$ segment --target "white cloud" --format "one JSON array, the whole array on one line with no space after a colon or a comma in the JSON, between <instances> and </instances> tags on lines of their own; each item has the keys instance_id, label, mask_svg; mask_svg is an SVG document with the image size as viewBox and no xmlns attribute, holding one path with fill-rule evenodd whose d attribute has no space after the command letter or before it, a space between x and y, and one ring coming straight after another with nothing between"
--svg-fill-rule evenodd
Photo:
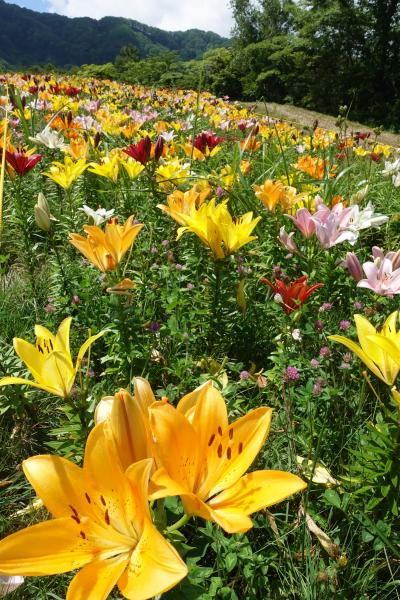
<instances>
[{"instance_id":1,"label":"white cloud","mask_svg":"<svg viewBox=\"0 0 400 600\"><path fill-rule=\"evenodd\" d=\"M192 28L214 31L220 35L229 36L233 23L232 15L229 6L229 0L48 0L49 10L53 12L71 17L79 17L86 16L98 19L107 16L119 16L134 19L140 22L166 30L184 30Z\"/></svg>"}]
</instances>

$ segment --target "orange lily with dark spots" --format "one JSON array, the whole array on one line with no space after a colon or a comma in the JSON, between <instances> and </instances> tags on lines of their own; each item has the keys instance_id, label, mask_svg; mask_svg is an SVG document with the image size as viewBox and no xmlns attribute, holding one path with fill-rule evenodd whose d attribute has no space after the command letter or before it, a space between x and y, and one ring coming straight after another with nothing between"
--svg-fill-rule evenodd
<instances>
[{"instance_id":1,"label":"orange lily with dark spots","mask_svg":"<svg viewBox=\"0 0 400 600\"><path fill-rule=\"evenodd\" d=\"M153 491L150 497L154 499L175 495L180 495L187 515L196 515L219 524L228 533L244 532L253 526L249 515L261 509L279 502L306 487L306 483L294 474L282 471L262 470L244 474L253 462L265 441L269 432L272 410L266 406L253 410L233 423L229 423L225 401L219 391L214 388L211 382L182 399L176 409L170 404L155 404L149 410L155 457L159 468L152 477Z\"/></svg>"},{"instance_id":2,"label":"orange lily with dark spots","mask_svg":"<svg viewBox=\"0 0 400 600\"><path fill-rule=\"evenodd\" d=\"M116 583L123 597L133 600L146 600L163 593L178 583L187 573L187 568L175 550L163 537L152 524L149 510L147 489L152 463L151 459L136 462L124 473L119 461L108 423L96 427L88 438L83 469L61 457L47 455L37 456L24 461L23 468L26 476L47 508L55 518L27 528L9 536L0 542L0 572L4 574L33 576L58 574L77 569L81 569L73 578L68 589L67 600L106 600Z\"/></svg>"}]
</instances>

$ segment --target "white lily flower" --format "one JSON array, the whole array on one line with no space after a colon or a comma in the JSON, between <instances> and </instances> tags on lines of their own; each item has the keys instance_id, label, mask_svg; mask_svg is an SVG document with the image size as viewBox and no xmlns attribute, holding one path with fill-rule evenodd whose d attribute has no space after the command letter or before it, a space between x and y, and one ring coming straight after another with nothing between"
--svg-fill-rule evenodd
<instances>
[{"instance_id":1,"label":"white lily flower","mask_svg":"<svg viewBox=\"0 0 400 600\"><path fill-rule=\"evenodd\" d=\"M21 576L0 576L0 597L3 597L10 593L19 587L24 582L24 578Z\"/></svg>"},{"instance_id":2,"label":"white lily flower","mask_svg":"<svg viewBox=\"0 0 400 600\"><path fill-rule=\"evenodd\" d=\"M172 129L171 131L167 132L163 132L160 137L162 137L166 143L171 143L176 136L176 135Z\"/></svg>"},{"instance_id":3,"label":"white lily flower","mask_svg":"<svg viewBox=\"0 0 400 600\"><path fill-rule=\"evenodd\" d=\"M400 187L400 171L395 175L394 174L392 178L392 182L395 188Z\"/></svg>"},{"instance_id":4,"label":"white lily flower","mask_svg":"<svg viewBox=\"0 0 400 600\"><path fill-rule=\"evenodd\" d=\"M95 225L98 226L107 220L114 215L114 208L108 211L105 209L100 207L96 210L91 209L88 205L84 205L79 210L83 211L88 216L93 219Z\"/></svg>"},{"instance_id":5,"label":"white lily flower","mask_svg":"<svg viewBox=\"0 0 400 600\"><path fill-rule=\"evenodd\" d=\"M352 210L347 222L344 227L353 231L357 231L371 227L377 227L389 220L389 217L381 214L374 213L374 207L370 201L365 208L361 210L357 204L352 206Z\"/></svg>"},{"instance_id":6,"label":"white lily flower","mask_svg":"<svg viewBox=\"0 0 400 600\"><path fill-rule=\"evenodd\" d=\"M392 162L388 161L385 161L385 168L382 172L382 174L386 176L393 175L394 175L400 172L400 158L398 158Z\"/></svg>"},{"instance_id":7,"label":"white lily flower","mask_svg":"<svg viewBox=\"0 0 400 600\"><path fill-rule=\"evenodd\" d=\"M37 133L35 137L29 137L30 140L37 144L41 144L45 146L50 149L59 149L64 150L67 146L62 135L46 126L42 132Z\"/></svg>"}]
</instances>

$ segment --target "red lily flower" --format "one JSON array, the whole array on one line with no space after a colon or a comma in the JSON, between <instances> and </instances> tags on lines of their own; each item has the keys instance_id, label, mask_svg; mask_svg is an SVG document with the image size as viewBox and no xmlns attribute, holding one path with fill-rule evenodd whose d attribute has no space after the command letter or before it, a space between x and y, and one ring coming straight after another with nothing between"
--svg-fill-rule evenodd
<instances>
[{"instance_id":1,"label":"red lily flower","mask_svg":"<svg viewBox=\"0 0 400 600\"><path fill-rule=\"evenodd\" d=\"M276 279L274 284L269 280L265 278L261 278L260 280L270 286L275 295L279 295L281 299L282 305L286 313L289 314L299 308L315 290L323 286L323 283L317 283L307 288L308 275L305 275L286 285L283 281Z\"/></svg>"},{"instance_id":2,"label":"red lily flower","mask_svg":"<svg viewBox=\"0 0 400 600\"><path fill-rule=\"evenodd\" d=\"M129 145L126 149L122 150L127 154L145 166L150 159L151 155L151 148L152 146L150 138L146 136L137 143Z\"/></svg>"},{"instance_id":3,"label":"red lily flower","mask_svg":"<svg viewBox=\"0 0 400 600\"><path fill-rule=\"evenodd\" d=\"M43 155L35 154L30 155L22 151L10 152L6 150L6 158L7 162L15 171L19 175L23 176L33 168L41 159Z\"/></svg>"},{"instance_id":4,"label":"red lily flower","mask_svg":"<svg viewBox=\"0 0 400 600\"><path fill-rule=\"evenodd\" d=\"M70 86L64 90L66 95L70 97L73 97L79 95L80 92L81 94L81 88L73 87L75 86Z\"/></svg>"}]
</instances>

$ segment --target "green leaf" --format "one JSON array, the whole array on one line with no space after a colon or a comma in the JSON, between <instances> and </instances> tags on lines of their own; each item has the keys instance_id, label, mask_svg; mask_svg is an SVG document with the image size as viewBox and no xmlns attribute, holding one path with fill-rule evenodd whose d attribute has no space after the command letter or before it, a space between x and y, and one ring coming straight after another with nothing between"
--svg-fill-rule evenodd
<instances>
[{"instance_id":1,"label":"green leaf","mask_svg":"<svg viewBox=\"0 0 400 600\"><path fill-rule=\"evenodd\" d=\"M226 555L225 560L225 566L227 570L228 573L232 571L236 566L237 562L237 554L232 552L231 552Z\"/></svg>"},{"instance_id":2,"label":"green leaf","mask_svg":"<svg viewBox=\"0 0 400 600\"><path fill-rule=\"evenodd\" d=\"M324 497L327 502L331 505L339 509L343 508L342 507L342 504L341 499L339 495L335 490L331 489L327 489L326 491L325 489Z\"/></svg>"}]
</instances>

